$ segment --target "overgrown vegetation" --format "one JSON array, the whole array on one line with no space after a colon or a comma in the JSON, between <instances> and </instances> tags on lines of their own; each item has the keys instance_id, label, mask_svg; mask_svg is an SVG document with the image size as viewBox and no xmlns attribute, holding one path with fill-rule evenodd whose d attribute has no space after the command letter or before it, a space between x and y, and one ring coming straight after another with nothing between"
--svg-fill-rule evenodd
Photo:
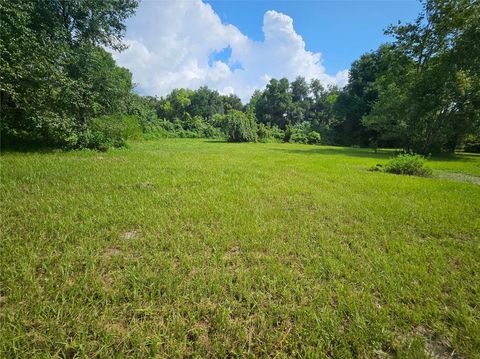
<instances>
[{"instance_id":1,"label":"overgrown vegetation","mask_svg":"<svg viewBox=\"0 0 480 359\"><path fill-rule=\"evenodd\" d=\"M255 142L257 139L257 128L255 120L242 112L237 110L230 110L224 118L228 139L231 142Z\"/></svg>"}]
</instances>

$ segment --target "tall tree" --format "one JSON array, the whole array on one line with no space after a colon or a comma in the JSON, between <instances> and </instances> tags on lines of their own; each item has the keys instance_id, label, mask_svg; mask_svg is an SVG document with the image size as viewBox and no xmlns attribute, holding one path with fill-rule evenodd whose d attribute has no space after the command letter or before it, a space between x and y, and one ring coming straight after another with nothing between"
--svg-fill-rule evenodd
<instances>
[{"instance_id":1,"label":"tall tree","mask_svg":"<svg viewBox=\"0 0 480 359\"><path fill-rule=\"evenodd\" d=\"M378 91L376 81L381 75L391 70L400 55L391 45L381 45L377 51L371 52L363 55L352 64L349 74L349 80L347 86L340 92L335 107L336 115L340 120L337 126L337 141L342 144L349 145L366 145L371 141L376 139L376 133L370 129L366 128L362 122L362 117L370 113L373 105L378 97Z\"/></svg>"},{"instance_id":2,"label":"tall tree","mask_svg":"<svg viewBox=\"0 0 480 359\"><path fill-rule=\"evenodd\" d=\"M464 0L425 0L423 4L423 10L414 23L392 27L387 31L396 37L395 45L413 64L406 71L387 74L379 84L380 94L371 114L365 118L364 124L386 137L396 133L402 147L424 153L454 150L468 134L477 133L480 125L480 48L478 39L480 38L480 7L478 1Z\"/></svg>"},{"instance_id":3,"label":"tall tree","mask_svg":"<svg viewBox=\"0 0 480 359\"><path fill-rule=\"evenodd\" d=\"M258 121L262 123L275 125L284 130L289 122L288 116L291 109L292 101L292 96L289 90L289 81L285 77L279 80L273 79L272 78L260 97L256 102L256 116Z\"/></svg>"},{"instance_id":4,"label":"tall tree","mask_svg":"<svg viewBox=\"0 0 480 359\"><path fill-rule=\"evenodd\" d=\"M191 102L188 108L188 112L193 116L199 116L205 119L211 119L215 113L224 114L224 105L221 97L219 93L214 90L210 90L207 86L203 86L196 90L192 92L190 99Z\"/></svg>"},{"instance_id":5,"label":"tall tree","mask_svg":"<svg viewBox=\"0 0 480 359\"><path fill-rule=\"evenodd\" d=\"M110 55L101 47L109 46L115 49L122 49L121 39L125 28L124 20L132 14L137 4L136 0L117 1L113 0L64 1L56 0L33 0L28 2L20 0L12 0L0 2L0 11L2 35L0 39L0 63L2 70L0 75L1 111L1 128L2 138L25 139L47 141L54 144L74 140L74 132L83 127L89 116L106 114L121 111L123 100L131 93L131 74L126 70L118 68Z\"/></svg>"},{"instance_id":6,"label":"tall tree","mask_svg":"<svg viewBox=\"0 0 480 359\"><path fill-rule=\"evenodd\" d=\"M290 85L292 104L289 110L289 123L294 124L299 123L303 121L308 120L308 113L312 104L309 95L310 90L309 86L304 77L298 76Z\"/></svg>"}]
</instances>

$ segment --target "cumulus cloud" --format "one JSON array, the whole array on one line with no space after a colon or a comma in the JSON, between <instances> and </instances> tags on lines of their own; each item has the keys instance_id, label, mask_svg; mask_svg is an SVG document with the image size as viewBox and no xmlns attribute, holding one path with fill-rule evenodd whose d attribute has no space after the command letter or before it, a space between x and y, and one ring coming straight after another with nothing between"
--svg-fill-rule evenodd
<instances>
[{"instance_id":1,"label":"cumulus cloud","mask_svg":"<svg viewBox=\"0 0 480 359\"><path fill-rule=\"evenodd\" d=\"M318 77L324 85L335 84L342 86L348 81L348 70L340 71L334 76L328 75L321 61L321 54L307 51L302 37L295 31L291 17L272 10L264 14L263 25L264 41L254 41L243 34L235 26L223 23L210 5L198 0L192 1L162 1L142 2L135 17L129 25L125 41L129 47L123 53L112 53L119 64L130 69L141 93L161 96L169 93L173 89L182 87L195 89L202 85L206 85L225 94L235 93L247 102L254 90L263 88L270 79L285 77L292 80L297 76L304 76L307 80ZM212 54L219 53L227 49L232 50L229 59L224 61L212 61Z\"/></svg>"}]
</instances>

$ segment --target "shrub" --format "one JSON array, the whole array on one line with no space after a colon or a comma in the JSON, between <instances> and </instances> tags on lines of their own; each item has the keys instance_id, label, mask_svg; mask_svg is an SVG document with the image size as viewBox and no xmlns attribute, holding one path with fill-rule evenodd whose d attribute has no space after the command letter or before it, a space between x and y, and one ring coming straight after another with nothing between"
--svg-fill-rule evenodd
<instances>
[{"instance_id":1,"label":"shrub","mask_svg":"<svg viewBox=\"0 0 480 359\"><path fill-rule=\"evenodd\" d=\"M311 130L311 123L304 121L288 128L285 137L285 141L297 143L312 144L319 144L321 141L321 137L320 133Z\"/></svg>"},{"instance_id":2,"label":"shrub","mask_svg":"<svg viewBox=\"0 0 480 359\"><path fill-rule=\"evenodd\" d=\"M306 143L308 142L307 135L300 129L296 128L292 128L290 131L290 142L307 144Z\"/></svg>"},{"instance_id":3,"label":"shrub","mask_svg":"<svg viewBox=\"0 0 480 359\"><path fill-rule=\"evenodd\" d=\"M320 144L321 140L321 137L319 133L315 131L312 131L308 133L307 138L307 142L310 144Z\"/></svg>"},{"instance_id":4,"label":"shrub","mask_svg":"<svg viewBox=\"0 0 480 359\"><path fill-rule=\"evenodd\" d=\"M166 120L157 120L145 126L144 137L146 139L169 138L179 137L180 138L219 138L223 137L220 129L205 121L199 116L192 117L189 118L188 122L177 120L173 122Z\"/></svg>"},{"instance_id":5,"label":"shrub","mask_svg":"<svg viewBox=\"0 0 480 359\"><path fill-rule=\"evenodd\" d=\"M240 111L236 110L230 110L226 116L226 127L227 137L228 141L233 142L255 142L257 139L257 126L255 120L244 113Z\"/></svg>"},{"instance_id":6,"label":"shrub","mask_svg":"<svg viewBox=\"0 0 480 359\"><path fill-rule=\"evenodd\" d=\"M410 175L421 176L428 176L432 174L432 170L424 167L425 159L423 156L415 154L402 154L392 159L385 165L384 170L386 172L396 174Z\"/></svg>"},{"instance_id":7,"label":"shrub","mask_svg":"<svg viewBox=\"0 0 480 359\"><path fill-rule=\"evenodd\" d=\"M285 136L285 132L282 130L277 126L272 126L263 124L259 124L258 127L257 133L259 141L264 142L282 142Z\"/></svg>"},{"instance_id":8,"label":"shrub","mask_svg":"<svg viewBox=\"0 0 480 359\"><path fill-rule=\"evenodd\" d=\"M90 120L85 129L79 132L76 143L71 147L78 148L89 148L104 151L112 147L122 147L126 146L127 140L134 139L138 139L142 138L142 130L139 119L135 116L111 115Z\"/></svg>"}]
</instances>

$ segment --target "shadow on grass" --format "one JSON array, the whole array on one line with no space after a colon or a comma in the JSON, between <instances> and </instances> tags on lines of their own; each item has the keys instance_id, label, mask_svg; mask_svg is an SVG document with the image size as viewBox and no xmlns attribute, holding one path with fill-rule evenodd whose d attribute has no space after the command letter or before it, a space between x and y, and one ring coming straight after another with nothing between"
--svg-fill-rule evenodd
<instances>
[{"instance_id":1,"label":"shadow on grass","mask_svg":"<svg viewBox=\"0 0 480 359\"><path fill-rule=\"evenodd\" d=\"M325 156L339 155L352 157L356 157L378 159L387 159L394 156L394 150L379 150L375 153L372 149L364 148L351 148L340 147L336 148L323 148L301 149L288 149L276 148L272 150L277 151L285 152L291 154L314 155L327 155Z\"/></svg>"},{"instance_id":2,"label":"shadow on grass","mask_svg":"<svg viewBox=\"0 0 480 359\"><path fill-rule=\"evenodd\" d=\"M443 154L435 155L430 158L430 160L447 161L463 162L476 161L480 161L480 154L478 153L474 153L458 152L454 154Z\"/></svg>"},{"instance_id":3,"label":"shadow on grass","mask_svg":"<svg viewBox=\"0 0 480 359\"><path fill-rule=\"evenodd\" d=\"M0 148L0 151L1 155L7 154L22 153L34 153L45 154L63 152L65 151L59 148L40 146L32 146L12 145L8 145L10 146L5 146Z\"/></svg>"},{"instance_id":4,"label":"shadow on grass","mask_svg":"<svg viewBox=\"0 0 480 359\"><path fill-rule=\"evenodd\" d=\"M355 148L341 147L319 148L308 149L275 148L274 151L279 151L292 154L313 155L325 155L329 156L334 155L339 155L351 157L355 157L377 159L387 160L396 156L396 149L379 149L375 152L369 148ZM442 161L463 162L480 161L480 154L466 153L457 153L453 154L434 155L429 158L430 161Z\"/></svg>"},{"instance_id":5,"label":"shadow on grass","mask_svg":"<svg viewBox=\"0 0 480 359\"><path fill-rule=\"evenodd\" d=\"M236 142L231 142L221 139L207 139L209 140L205 140L202 142L209 143L232 143L232 144Z\"/></svg>"}]
</instances>

